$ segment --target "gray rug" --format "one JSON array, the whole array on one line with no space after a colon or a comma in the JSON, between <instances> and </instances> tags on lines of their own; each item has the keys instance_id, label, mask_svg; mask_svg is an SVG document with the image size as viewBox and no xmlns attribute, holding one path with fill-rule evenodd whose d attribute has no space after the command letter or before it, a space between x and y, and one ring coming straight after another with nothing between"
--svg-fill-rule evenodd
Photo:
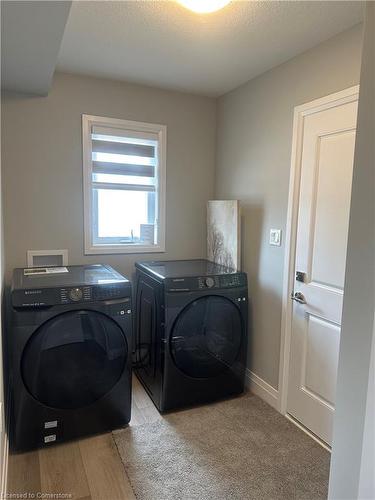
<instances>
[{"instance_id":1,"label":"gray rug","mask_svg":"<svg viewBox=\"0 0 375 500\"><path fill-rule=\"evenodd\" d=\"M327 498L330 454L268 405L255 396L247 395L238 398L208 406L169 414L157 422L128 428L114 433L114 438L137 499L142 500L203 500L252 499L256 500L303 499L315 500Z\"/></svg>"}]
</instances>

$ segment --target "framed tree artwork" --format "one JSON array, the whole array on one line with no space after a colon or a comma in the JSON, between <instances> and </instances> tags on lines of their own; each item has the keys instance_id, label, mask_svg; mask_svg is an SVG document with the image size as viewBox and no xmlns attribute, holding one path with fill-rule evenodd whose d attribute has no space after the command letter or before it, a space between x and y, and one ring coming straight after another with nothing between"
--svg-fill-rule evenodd
<instances>
[{"instance_id":1,"label":"framed tree artwork","mask_svg":"<svg viewBox=\"0 0 375 500\"><path fill-rule=\"evenodd\" d=\"M215 200L208 201L207 210L207 244L208 260L235 270L240 270L240 209L238 200Z\"/></svg>"}]
</instances>

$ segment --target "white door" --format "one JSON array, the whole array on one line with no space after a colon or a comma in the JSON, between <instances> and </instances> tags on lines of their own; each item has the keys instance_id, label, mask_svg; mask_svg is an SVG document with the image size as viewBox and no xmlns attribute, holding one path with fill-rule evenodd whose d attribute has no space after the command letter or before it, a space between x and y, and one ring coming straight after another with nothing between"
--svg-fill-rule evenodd
<instances>
[{"instance_id":1,"label":"white door","mask_svg":"<svg viewBox=\"0 0 375 500\"><path fill-rule=\"evenodd\" d=\"M342 309L353 164L357 109L357 96L348 99L338 100L327 98L326 105L310 108L303 118L303 126L300 132L300 182L294 278L291 342L288 383L287 412L325 442L331 445Z\"/></svg>"}]
</instances>

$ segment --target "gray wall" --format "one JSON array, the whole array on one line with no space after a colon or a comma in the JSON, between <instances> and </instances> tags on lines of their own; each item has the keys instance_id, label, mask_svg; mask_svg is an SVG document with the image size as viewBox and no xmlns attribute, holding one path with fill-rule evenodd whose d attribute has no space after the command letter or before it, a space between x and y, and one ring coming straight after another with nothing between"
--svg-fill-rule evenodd
<instances>
[{"instance_id":1,"label":"gray wall","mask_svg":"<svg viewBox=\"0 0 375 500\"><path fill-rule=\"evenodd\" d=\"M281 228L285 234L292 135L293 108L297 105L359 83L362 26L356 26L309 51L269 71L219 99L218 108L216 196L220 199L240 199L243 209L243 269L248 273L253 312L253 330L249 347L251 370L274 387L278 387L281 311L284 247L271 247L268 243L270 228Z\"/></svg>"},{"instance_id":2,"label":"gray wall","mask_svg":"<svg viewBox=\"0 0 375 500\"><path fill-rule=\"evenodd\" d=\"M26 265L26 250L31 249L69 249L69 263L107 262L128 275L132 273L134 260L148 259L197 258L206 256L206 230L205 219L206 201L213 197L216 113L216 103L214 99L100 79L56 73L52 88L48 97L30 97L20 94L5 94L2 103L2 154L7 280L13 267ZM158 254L111 255L86 257L83 253L82 151L81 136L81 113L163 124L167 125L167 194L166 253Z\"/></svg>"},{"instance_id":3,"label":"gray wall","mask_svg":"<svg viewBox=\"0 0 375 500\"><path fill-rule=\"evenodd\" d=\"M13 267L26 265L26 249L68 248L71 263L108 262L126 274L132 274L134 260L162 258L192 258L205 256L206 246L205 208L207 200L214 196L216 105L218 113L217 143L216 198L239 198L243 206L243 268L248 272L253 306L253 330L250 343L250 366L254 372L273 386L278 387L281 308L284 248L268 246L269 229L273 227L285 230L294 106L358 83L361 45L361 27L357 26L253 80L218 100L94 78L57 74L49 96L42 98L13 94L4 95L2 114L3 125L2 140L7 280ZM167 209L166 254L96 256L83 256L81 113L161 123L168 125L167 168Z\"/></svg>"},{"instance_id":4,"label":"gray wall","mask_svg":"<svg viewBox=\"0 0 375 500\"><path fill-rule=\"evenodd\" d=\"M374 365L371 366L371 351L374 339L375 277L375 149L374 145L375 129L375 3L367 3L360 93L351 204L342 328L340 348L331 470L329 493L329 498L339 500L362 498L375 499L375 450L373 409L368 406L373 403L374 377Z\"/></svg>"}]
</instances>

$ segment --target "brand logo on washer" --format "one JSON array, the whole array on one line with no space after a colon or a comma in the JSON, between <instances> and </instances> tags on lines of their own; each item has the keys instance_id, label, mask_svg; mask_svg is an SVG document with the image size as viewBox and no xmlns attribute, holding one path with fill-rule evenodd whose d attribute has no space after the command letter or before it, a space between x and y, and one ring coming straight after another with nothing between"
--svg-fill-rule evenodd
<instances>
[{"instance_id":1,"label":"brand logo on washer","mask_svg":"<svg viewBox=\"0 0 375 500\"><path fill-rule=\"evenodd\" d=\"M183 278L177 278L179 279L174 279L171 281L176 282L183 282L186 280Z\"/></svg>"},{"instance_id":2,"label":"brand logo on washer","mask_svg":"<svg viewBox=\"0 0 375 500\"><path fill-rule=\"evenodd\" d=\"M42 290L26 290L24 291L25 295L40 294L42 293Z\"/></svg>"}]
</instances>

